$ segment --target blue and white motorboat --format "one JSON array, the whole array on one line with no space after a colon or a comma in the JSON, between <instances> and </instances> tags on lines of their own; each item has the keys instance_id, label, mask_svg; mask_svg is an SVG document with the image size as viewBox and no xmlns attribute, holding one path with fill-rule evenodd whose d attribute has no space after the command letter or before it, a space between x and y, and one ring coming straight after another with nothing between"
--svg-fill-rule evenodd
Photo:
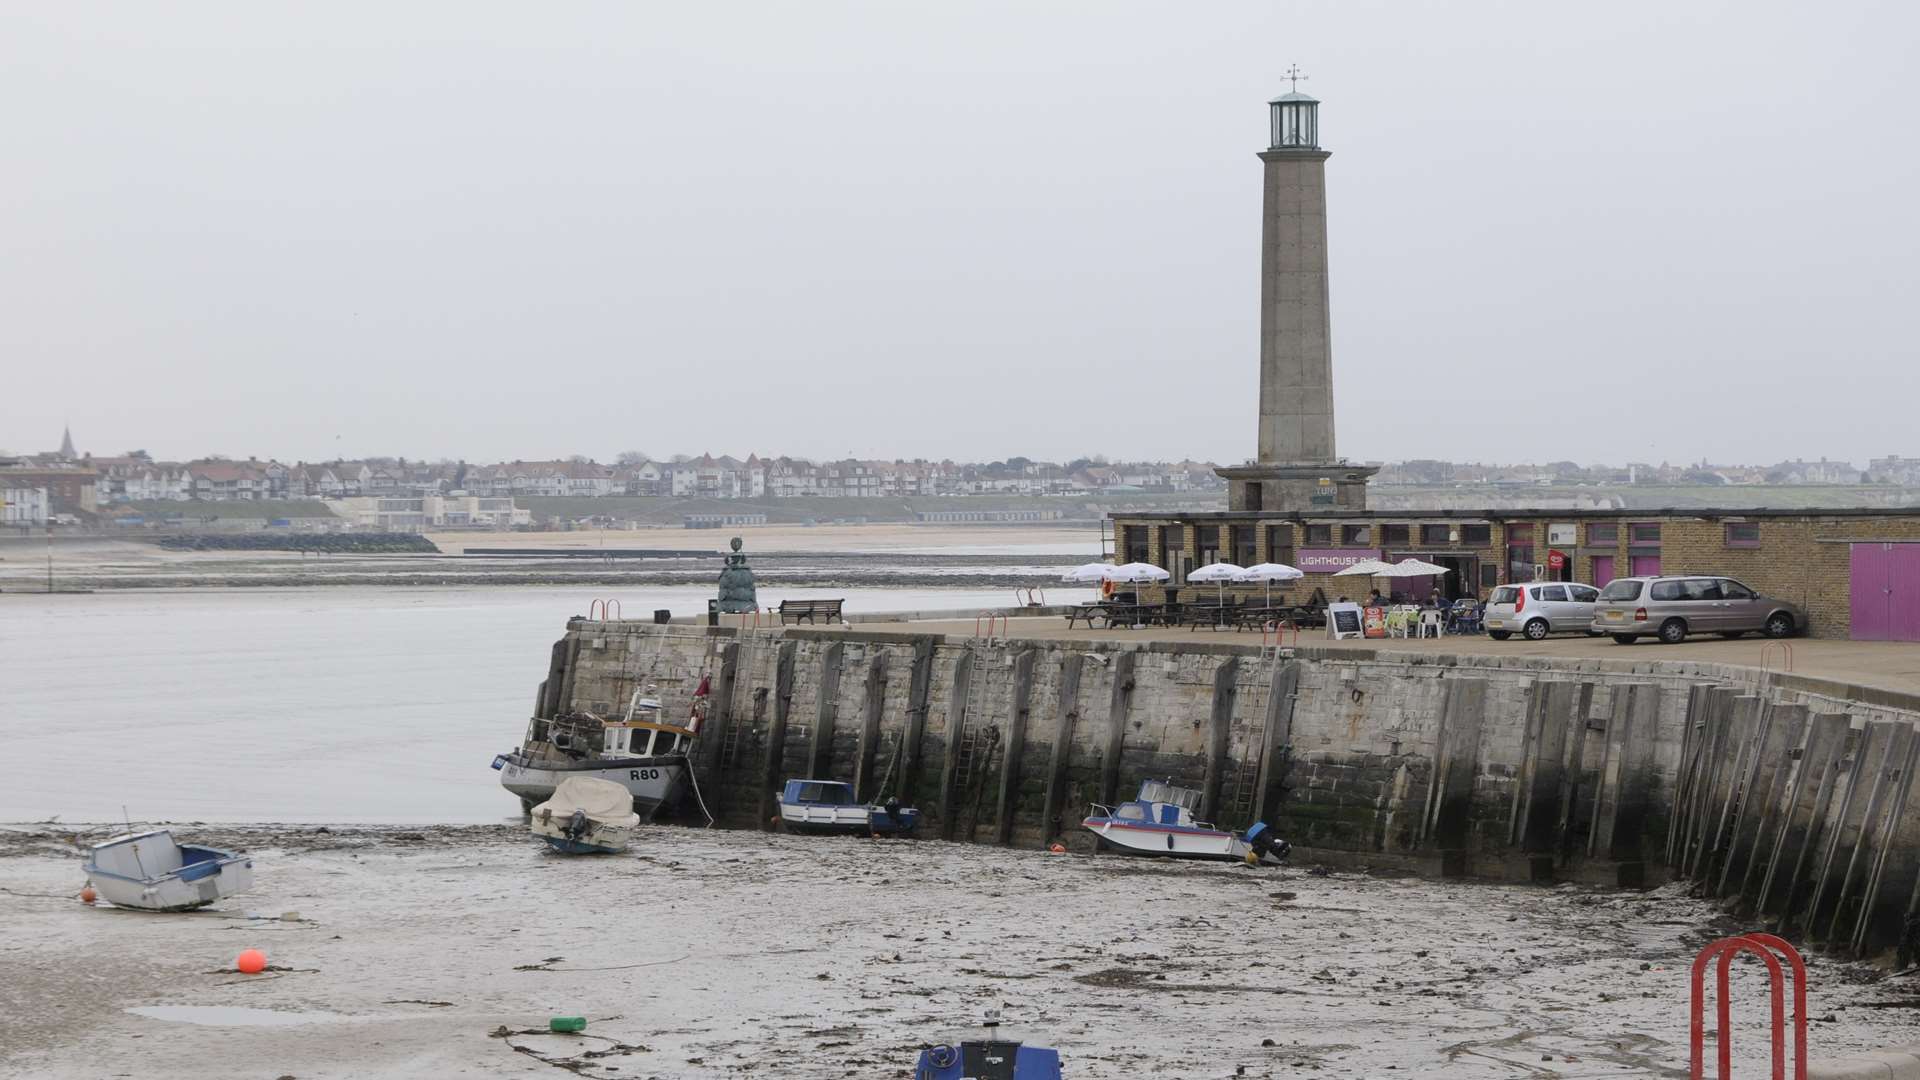
<instances>
[{"instance_id":1,"label":"blue and white motorboat","mask_svg":"<svg viewBox=\"0 0 1920 1080\"><path fill-rule=\"evenodd\" d=\"M879 835L911 835L918 824L920 815L916 808L901 806L895 797L879 805L860 803L852 785L837 780L789 779L779 797L780 824L783 831L810 834Z\"/></svg>"},{"instance_id":2,"label":"blue and white motorboat","mask_svg":"<svg viewBox=\"0 0 1920 1080\"><path fill-rule=\"evenodd\" d=\"M640 823L629 789L620 783L584 776L572 776L561 781L550 799L534 807L530 814L530 830L554 849L567 854L609 854L625 851Z\"/></svg>"},{"instance_id":3,"label":"blue and white motorboat","mask_svg":"<svg viewBox=\"0 0 1920 1080\"><path fill-rule=\"evenodd\" d=\"M932 1046L921 1051L914 1073L914 1080L1061 1080L1062 1070L1058 1052L1050 1048L1028 1045L999 1030L997 1012L989 1012L983 1037Z\"/></svg>"},{"instance_id":4,"label":"blue and white motorboat","mask_svg":"<svg viewBox=\"0 0 1920 1080\"><path fill-rule=\"evenodd\" d=\"M1202 792L1178 787L1167 781L1148 780L1142 783L1137 799L1111 808L1094 803L1094 813L1083 820L1083 827L1096 834L1101 849L1134 855L1255 862L1283 862L1291 845L1275 836L1264 823L1256 823L1240 835L1194 819L1193 811L1200 806Z\"/></svg>"},{"instance_id":5,"label":"blue and white motorboat","mask_svg":"<svg viewBox=\"0 0 1920 1080\"><path fill-rule=\"evenodd\" d=\"M120 835L93 846L83 868L100 897L117 907L171 912L198 909L253 886L252 857L214 848L176 843L169 829Z\"/></svg>"}]
</instances>

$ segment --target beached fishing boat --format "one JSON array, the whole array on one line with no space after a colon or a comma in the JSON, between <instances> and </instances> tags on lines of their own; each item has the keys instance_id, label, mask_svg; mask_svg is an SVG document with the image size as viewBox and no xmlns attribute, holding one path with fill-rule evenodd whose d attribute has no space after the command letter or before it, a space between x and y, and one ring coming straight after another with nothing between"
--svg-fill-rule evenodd
<instances>
[{"instance_id":1,"label":"beached fishing boat","mask_svg":"<svg viewBox=\"0 0 1920 1080\"><path fill-rule=\"evenodd\" d=\"M1095 834L1102 850L1135 855L1237 861L1283 861L1290 846L1259 822L1240 835L1194 820L1193 811L1199 807L1202 795L1196 790L1177 787L1168 782L1149 780L1142 783L1137 799L1110 808L1096 803L1082 826Z\"/></svg>"},{"instance_id":2,"label":"beached fishing boat","mask_svg":"<svg viewBox=\"0 0 1920 1080\"><path fill-rule=\"evenodd\" d=\"M879 805L859 803L852 785L839 781L789 779L779 797L780 824L783 831L811 834L882 835L911 835L920 820L917 808L900 806L898 799L891 798Z\"/></svg>"},{"instance_id":3,"label":"beached fishing boat","mask_svg":"<svg viewBox=\"0 0 1920 1080\"><path fill-rule=\"evenodd\" d=\"M1062 1080L1060 1056L1055 1049L1024 1044L999 1027L997 1012L989 1012L981 1037L936 1045L921 1051L914 1072L914 1080Z\"/></svg>"},{"instance_id":4,"label":"beached fishing boat","mask_svg":"<svg viewBox=\"0 0 1920 1080\"><path fill-rule=\"evenodd\" d=\"M93 846L83 869L99 895L114 906L159 911L184 911L199 908L250 888L253 883L252 857L215 848L178 844L168 829L120 835Z\"/></svg>"},{"instance_id":5,"label":"beached fishing boat","mask_svg":"<svg viewBox=\"0 0 1920 1080\"><path fill-rule=\"evenodd\" d=\"M675 803L685 786L688 774L688 755L697 735L698 713L684 726L666 723L658 700L635 692L622 719L605 719L589 714L572 714L552 719L533 718L521 748L494 758L492 767L501 772L500 784L520 799L526 812L552 798L562 781L574 777L586 777L620 784L631 794L633 809L643 821L651 820L660 808Z\"/></svg>"},{"instance_id":6,"label":"beached fishing boat","mask_svg":"<svg viewBox=\"0 0 1920 1080\"><path fill-rule=\"evenodd\" d=\"M624 785L585 776L573 776L563 780L551 798L533 808L530 814L530 831L556 850L571 854L596 854L615 853L626 850L641 819L633 810L632 796Z\"/></svg>"}]
</instances>

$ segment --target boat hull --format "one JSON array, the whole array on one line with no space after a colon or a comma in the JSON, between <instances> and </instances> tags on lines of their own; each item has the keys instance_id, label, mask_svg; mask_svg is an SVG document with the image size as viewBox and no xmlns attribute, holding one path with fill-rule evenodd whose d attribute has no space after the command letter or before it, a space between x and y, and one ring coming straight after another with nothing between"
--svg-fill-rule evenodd
<instances>
[{"instance_id":1,"label":"boat hull","mask_svg":"<svg viewBox=\"0 0 1920 1080\"><path fill-rule=\"evenodd\" d=\"M1136 856L1243 862L1251 850L1250 845L1237 835L1219 830L1118 821L1104 818L1087 818L1082 825L1096 836L1101 850Z\"/></svg>"},{"instance_id":2,"label":"boat hull","mask_svg":"<svg viewBox=\"0 0 1920 1080\"><path fill-rule=\"evenodd\" d=\"M534 761L517 751L496 759L503 788L521 799L528 808L550 799L561 782L569 778L582 776L614 782L626 788L632 796L634 811L643 822L652 820L660 809L677 801L686 783L686 759L680 756L624 759L587 759L577 762Z\"/></svg>"},{"instance_id":3,"label":"boat hull","mask_svg":"<svg viewBox=\"0 0 1920 1080\"><path fill-rule=\"evenodd\" d=\"M83 869L99 896L117 907L166 912L195 910L252 887L254 880L252 857L196 845L177 844L168 831L158 830L149 833L117 837L94 847Z\"/></svg>"},{"instance_id":4,"label":"boat hull","mask_svg":"<svg viewBox=\"0 0 1920 1080\"><path fill-rule=\"evenodd\" d=\"M863 806L841 806L831 807L796 805L782 802L779 807L782 831L806 835L912 835L918 825L919 811L913 808L899 808L896 818L881 807Z\"/></svg>"}]
</instances>

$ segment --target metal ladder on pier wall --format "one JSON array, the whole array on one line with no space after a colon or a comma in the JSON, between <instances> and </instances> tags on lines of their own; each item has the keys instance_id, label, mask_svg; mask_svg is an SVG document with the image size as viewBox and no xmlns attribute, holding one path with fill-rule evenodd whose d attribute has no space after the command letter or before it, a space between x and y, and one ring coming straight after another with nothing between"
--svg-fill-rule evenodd
<instances>
[{"instance_id":1,"label":"metal ladder on pier wall","mask_svg":"<svg viewBox=\"0 0 1920 1080\"><path fill-rule=\"evenodd\" d=\"M1259 770L1259 761L1249 759L1241 762L1227 778L1231 793L1224 803L1220 820L1243 825L1248 824L1254 807Z\"/></svg>"},{"instance_id":2,"label":"metal ladder on pier wall","mask_svg":"<svg viewBox=\"0 0 1920 1080\"><path fill-rule=\"evenodd\" d=\"M997 738L990 723L983 723L980 710L990 694L986 688L988 681L987 650L976 645L971 648L968 694L958 721L960 728L954 744L955 762L955 792L964 793L976 775L982 755L991 734Z\"/></svg>"}]
</instances>

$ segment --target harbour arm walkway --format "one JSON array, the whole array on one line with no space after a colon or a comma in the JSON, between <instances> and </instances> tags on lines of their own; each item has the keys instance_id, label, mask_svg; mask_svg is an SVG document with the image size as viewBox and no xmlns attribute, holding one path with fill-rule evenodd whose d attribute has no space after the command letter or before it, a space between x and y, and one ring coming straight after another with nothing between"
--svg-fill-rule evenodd
<instances>
[{"instance_id":1,"label":"harbour arm walkway","mask_svg":"<svg viewBox=\"0 0 1920 1080\"><path fill-rule=\"evenodd\" d=\"M1568 634L1534 642L1518 639L1496 641L1484 636L1464 635L1430 639L1407 638L1331 640L1324 630L1302 630L1296 643L1302 649L1404 654L1525 657L1624 662L1676 661L1745 666L1869 689L1920 700L1920 644L1796 638L1777 644L1757 635L1739 639L1697 638L1671 647L1647 639L1630 646L1616 644L1610 638ZM1005 620L996 634L1016 639L1086 642L1211 642L1257 646L1261 635L1245 631L1150 627L1141 629L1065 627L1063 616L1015 617ZM862 621L859 630L941 634L965 638L977 633L974 618L892 622ZM1912 702L1889 702L1911 708ZM1290 633L1285 644L1296 644Z\"/></svg>"}]
</instances>

